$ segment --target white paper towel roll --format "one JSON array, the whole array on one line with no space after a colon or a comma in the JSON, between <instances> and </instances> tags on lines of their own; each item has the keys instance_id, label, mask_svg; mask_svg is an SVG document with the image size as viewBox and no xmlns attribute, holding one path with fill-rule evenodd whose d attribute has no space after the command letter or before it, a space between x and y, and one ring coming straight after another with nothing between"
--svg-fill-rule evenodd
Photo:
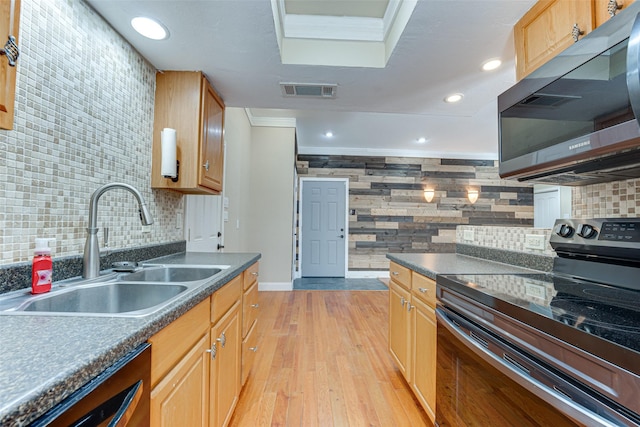
<instances>
[{"instance_id":1,"label":"white paper towel roll","mask_svg":"<svg viewBox=\"0 0 640 427\"><path fill-rule=\"evenodd\" d=\"M161 168L161 173L163 177L169 178L173 178L177 177L177 145L176 130L171 128L164 128L161 132L162 159Z\"/></svg>"}]
</instances>

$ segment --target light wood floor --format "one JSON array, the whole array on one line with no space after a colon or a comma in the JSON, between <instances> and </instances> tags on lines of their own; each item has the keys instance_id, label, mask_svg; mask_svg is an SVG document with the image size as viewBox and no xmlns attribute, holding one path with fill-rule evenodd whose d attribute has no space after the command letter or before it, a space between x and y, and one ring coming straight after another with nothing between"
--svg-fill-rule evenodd
<instances>
[{"instance_id":1,"label":"light wood floor","mask_svg":"<svg viewBox=\"0 0 640 427\"><path fill-rule=\"evenodd\" d=\"M230 425L237 426L424 426L429 425L428 418L415 399L399 371L395 368L387 349L388 317L388 291L293 291L289 292L260 292L259 343L254 367L243 390Z\"/></svg>"}]
</instances>

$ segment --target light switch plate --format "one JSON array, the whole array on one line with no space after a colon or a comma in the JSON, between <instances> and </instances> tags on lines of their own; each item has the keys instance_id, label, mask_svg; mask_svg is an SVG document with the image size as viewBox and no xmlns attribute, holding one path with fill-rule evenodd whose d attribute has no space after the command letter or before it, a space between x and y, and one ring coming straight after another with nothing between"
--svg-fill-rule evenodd
<instances>
[{"instance_id":1,"label":"light switch plate","mask_svg":"<svg viewBox=\"0 0 640 427\"><path fill-rule=\"evenodd\" d=\"M540 250L544 250L545 246L545 235L529 234L525 235L525 248L528 249Z\"/></svg>"}]
</instances>

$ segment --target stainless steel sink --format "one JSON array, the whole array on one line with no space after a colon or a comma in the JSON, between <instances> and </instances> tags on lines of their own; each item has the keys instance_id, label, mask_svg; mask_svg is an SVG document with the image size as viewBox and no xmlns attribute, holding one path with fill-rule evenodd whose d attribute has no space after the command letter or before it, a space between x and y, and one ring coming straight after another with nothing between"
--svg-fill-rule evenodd
<instances>
[{"instance_id":1,"label":"stainless steel sink","mask_svg":"<svg viewBox=\"0 0 640 427\"><path fill-rule=\"evenodd\" d=\"M122 276L122 280L137 282L161 282L165 283L174 282L189 282L202 280L210 277L222 271L222 268L204 267L189 267L167 266L159 267L147 267L139 271Z\"/></svg>"},{"instance_id":2,"label":"stainless steel sink","mask_svg":"<svg viewBox=\"0 0 640 427\"><path fill-rule=\"evenodd\" d=\"M80 287L67 288L56 292L36 297L17 307L15 311L32 312L65 313L116 314L145 315L157 310L166 305L178 296L189 289L188 285L180 284L160 284L125 282L110 282L93 284Z\"/></svg>"}]
</instances>

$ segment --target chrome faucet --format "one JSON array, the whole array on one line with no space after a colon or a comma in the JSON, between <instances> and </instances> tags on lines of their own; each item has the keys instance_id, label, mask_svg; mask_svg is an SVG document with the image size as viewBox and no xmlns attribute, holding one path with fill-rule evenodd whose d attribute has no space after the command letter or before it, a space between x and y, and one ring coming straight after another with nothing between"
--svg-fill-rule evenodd
<instances>
[{"instance_id":1,"label":"chrome faucet","mask_svg":"<svg viewBox=\"0 0 640 427\"><path fill-rule=\"evenodd\" d=\"M83 278L94 278L99 276L100 266L100 256L97 235L98 230L97 225L97 207L99 198L107 191L113 189L124 189L132 193L138 201L141 221L143 225L149 225L153 224L153 219L140 192L132 186L124 183L109 183L97 189L91 196L89 206L89 215L87 233L87 238L85 243L83 261Z\"/></svg>"}]
</instances>

